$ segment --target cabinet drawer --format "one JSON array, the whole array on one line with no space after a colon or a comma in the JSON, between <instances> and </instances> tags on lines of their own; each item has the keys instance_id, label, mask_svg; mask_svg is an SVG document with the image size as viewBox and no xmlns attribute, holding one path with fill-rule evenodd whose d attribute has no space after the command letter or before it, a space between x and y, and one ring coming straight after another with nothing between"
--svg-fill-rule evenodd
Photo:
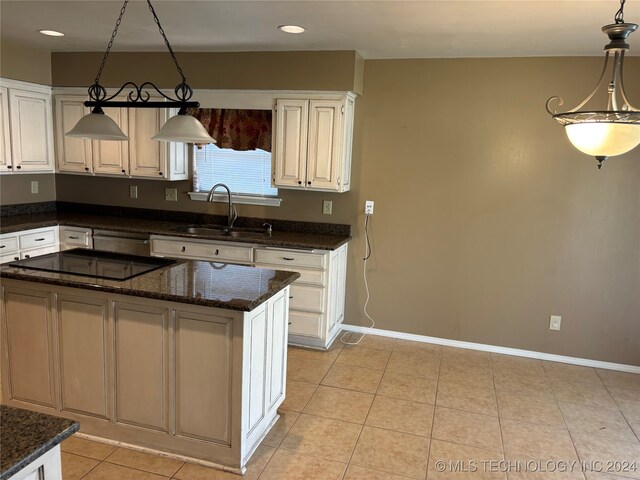
<instances>
[{"instance_id":1,"label":"cabinet drawer","mask_svg":"<svg viewBox=\"0 0 640 480\"><path fill-rule=\"evenodd\" d=\"M316 287L297 285L291 285L290 296L290 308L317 312L322 314L324 303L324 295L325 289Z\"/></svg>"},{"instance_id":2,"label":"cabinet drawer","mask_svg":"<svg viewBox=\"0 0 640 480\"><path fill-rule=\"evenodd\" d=\"M8 254L0 254L0 264L16 261L20 259L19 253L16 250L15 252Z\"/></svg>"},{"instance_id":3,"label":"cabinet drawer","mask_svg":"<svg viewBox=\"0 0 640 480\"><path fill-rule=\"evenodd\" d=\"M52 245L46 247L34 249L29 250L21 251L20 255L20 259L24 259L31 258L50 253L57 252L58 250L56 245ZM52 262L54 261L52 258Z\"/></svg>"},{"instance_id":4,"label":"cabinet drawer","mask_svg":"<svg viewBox=\"0 0 640 480\"><path fill-rule=\"evenodd\" d=\"M216 260L233 262L248 263L252 262L252 248L210 243L199 243L186 241L154 239L152 241L152 255L171 256L185 258L199 258L207 260Z\"/></svg>"},{"instance_id":5,"label":"cabinet drawer","mask_svg":"<svg viewBox=\"0 0 640 480\"><path fill-rule=\"evenodd\" d=\"M51 245L55 245L56 241L54 228L47 230L43 230L31 233L21 234L19 238L20 248L21 249L39 248Z\"/></svg>"},{"instance_id":6,"label":"cabinet drawer","mask_svg":"<svg viewBox=\"0 0 640 480\"><path fill-rule=\"evenodd\" d=\"M255 254L256 262L273 264L285 266L319 268L325 269L325 263L326 254L319 254L305 253L296 251L256 249Z\"/></svg>"},{"instance_id":7,"label":"cabinet drawer","mask_svg":"<svg viewBox=\"0 0 640 480\"><path fill-rule=\"evenodd\" d=\"M18 250L18 239L16 234L12 236L4 236L0 238L0 255L4 255L3 256Z\"/></svg>"},{"instance_id":8,"label":"cabinet drawer","mask_svg":"<svg viewBox=\"0 0 640 480\"><path fill-rule=\"evenodd\" d=\"M66 227L63 229L61 229L61 234L60 243L71 247L91 247L91 241L92 235L91 230L85 229L80 228L76 229Z\"/></svg>"},{"instance_id":9,"label":"cabinet drawer","mask_svg":"<svg viewBox=\"0 0 640 480\"><path fill-rule=\"evenodd\" d=\"M309 336L307 337L321 338L322 322L323 318L323 314L318 314L294 311L289 311L289 334L292 335Z\"/></svg>"}]
</instances>

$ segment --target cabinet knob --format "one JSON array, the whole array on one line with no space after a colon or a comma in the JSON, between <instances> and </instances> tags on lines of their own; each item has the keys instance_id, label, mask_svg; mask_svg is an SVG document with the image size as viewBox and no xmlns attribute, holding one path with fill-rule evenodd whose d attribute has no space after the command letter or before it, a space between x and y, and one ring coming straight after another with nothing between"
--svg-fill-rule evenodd
<instances>
[{"instance_id":1,"label":"cabinet knob","mask_svg":"<svg viewBox=\"0 0 640 480\"><path fill-rule=\"evenodd\" d=\"M13 260L18 261L19 259L19 257L17 256L13 258L15 259Z\"/></svg>"},{"instance_id":2,"label":"cabinet knob","mask_svg":"<svg viewBox=\"0 0 640 480\"><path fill-rule=\"evenodd\" d=\"M288 325L291 325L292 323L293 322L288 322Z\"/></svg>"},{"instance_id":3,"label":"cabinet knob","mask_svg":"<svg viewBox=\"0 0 640 480\"><path fill-rule=\"evenodd\" d=\"M26 259L30 258L30 255L26 254L25 257Z\"/></svg>"},{"instance_id":4,"label":"cabinet knob","mask_svg":"<svg viewBox=\"0 0 640 480\"><path fill-rule=\"evenodd\" d=\"M89 167L85 167L85 171L89 171Z\"/></svg>"},{"instance_id":5,"label":"cabinet knob","mask_svg":"<svg viewBox=\"0 0 640 480\"><path fill-rule=\"evenodd\" d=\"M298 184L302 184L302 181L298 181Z\"/></svg>"},{"instance_id":6,"label":"cabinet knob","mask_svg":"<svg viewBox=\"0 0 640 480\"><path fill-rule=\"evenodd\" d=\"M215 253L216 256L219 255L219 249L217 249L216 248Z\"/></svg>"},{"instance_id":7,"label":"cabinet knob","mask_svg":"<svg viewBox=\"0 0 640 480\"><path fill-rule=\"evenodd\" d=\"M8 170L9 169L12 169L13 168L12 165L7 165Z\"/></svg>"},{"instance_id":8,"label":"cabinet knob","mask_svg":"<svg viewBox=\"0 0 640 480\"><path fill-rule=\"evenodd\" d=\"M126 173L126 170L122 169L122 173Z\"/></svg>"},{"instance_id":9,"label":"cabinet knob","mask_svg":"<svg viewBox=\"0 0 640 480\"><path fill-rule=\"evenodd\" d=\"M310 184L313 182L309 181L307 183L308 185L312 185Z\"/></svg>"},{"instance_id":10,"label":"cabinet knob","mask_svg":"<svg viewBox=\"0 0 640 480\"><path fill-rule=\"evenodd\" d=\"M184 252L186 251L186 247L184 246L183 245L181 251Z\"/></svg>"},{"instance_id":11,"label":"cabinet knob","mask_svg":"<svg viewBox=\"0 0 640 480\"><path fill-rule=\"evenodd\" d=\"M19 165L15 168L20 169L21 169L21 166Z\"/></svg>"},{"instance_id":12,"label":"cabinet knob","mask_svg":"<svg viewBox=\"0 0 640 480\"><path fill-rule=\"evenodd\" d=\"M161 176L164 174L161 172L159 172L159 175Z\"/></svg>"}]
</instances>

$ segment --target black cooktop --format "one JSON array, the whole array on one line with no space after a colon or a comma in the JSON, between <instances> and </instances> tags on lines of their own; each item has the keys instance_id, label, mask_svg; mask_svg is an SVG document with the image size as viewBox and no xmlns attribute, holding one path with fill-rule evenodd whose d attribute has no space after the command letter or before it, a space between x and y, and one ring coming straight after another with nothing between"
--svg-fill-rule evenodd
<instances>
[{"instance_id":1,"label":"black cooktop","mask_svg":"<svg viewBox=\"0 0 640 480\"><path fill-rule=\"evenodd\" d=\"M12 266L36 270L76 275L113 280L127 280L139 275L173 264L175 260L156 257L150 257L95 250L77 248L8 263Z\"/></svg>"}]
</instances>

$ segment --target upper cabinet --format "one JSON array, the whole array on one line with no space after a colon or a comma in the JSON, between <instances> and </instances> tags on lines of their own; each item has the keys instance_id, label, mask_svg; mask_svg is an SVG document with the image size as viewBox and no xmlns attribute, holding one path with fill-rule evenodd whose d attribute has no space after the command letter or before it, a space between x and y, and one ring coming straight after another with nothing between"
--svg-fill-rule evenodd
<instances>
[{"instance_id":1,"label":"upper cabinet","mask_svg":"<svg viewBox=\"0 0 640 480\"><path fill-rule=\"evenodd\" d=\"M83 173L93 175L159 179L164 180L182 180L188 178L188 148L187 144L159 142L151 139L165 123L168 118L176 113L173 109L148 109L104 108L105 114L112 118L125 134L129 136L129 141L92 141L64 136L89 109L83 106L87 96L61 94L55 96L57 157L58 171L64 173Z\"/></svg>"},{"instance_id":2,"label":"upper cabinet","mask_svg":"<svg viewBox=\"0 0 640 480\"><path fill-rule=\"evenodd\" d=\"M53 126L50 87L3 79L0 93L2 133L0 141L0 168L2 173L45 173L54 171Z\"/></svg>"},{"instance_id":3,"label":"upper cabinet","mask_svg":"<svg viewBox=\"0 0 640 480\"><path fill-rule=\"evenodd\" d=\"M355 94L350 93L341 95L318 95L311 98L277 98L275 105L274 137L272 158L273 166L273 185L279 188L299 189L336 192L347 192L350 188L350 176Z\"/></svg>"}]
</instances>

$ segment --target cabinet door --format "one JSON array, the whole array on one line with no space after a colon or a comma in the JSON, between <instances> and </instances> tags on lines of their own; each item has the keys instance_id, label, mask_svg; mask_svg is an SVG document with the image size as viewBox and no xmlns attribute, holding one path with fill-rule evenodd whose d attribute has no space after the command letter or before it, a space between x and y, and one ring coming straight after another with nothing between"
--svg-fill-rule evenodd
<instances>
[{"instance_id":1,"label":"cabinet door","mask_svg":"<svg viewBox=\"0 0 640 480\"><path fill-rule=\"evenodd\" d=\"M185 311L176 311L175 350L175 361L176 435L230 445L231 441L231 431L232 399L232 364L233 318L214 315L206 315Z\"/></svg>"},{"instance_id":2,"label":"cabinet door","mask_svg":"<svg viewBox=\"0 0 640 480\"><path fill-rule=\"evenodd\" d=\"M114 306L115 334L115 381L116 421L120 423L137 426L162 432L168 432L169 418L169 350L168 333L169 311L164 308L116 302Z\"/></svg>"},{"instance_id":3,"label":"cabinet door","mask_svg":"<svg viewBox=\"0 0 640 480\"><path fill-rule=\"evenodd\" d=\"M8 104L9 101L7 88L1 86L0 91L0 173L11 172L12 167L10 137L9 111Z\"/></svg>"},{"instance_id":4,"label":"cabinet door","mask_svg":"<svg viewBox=\"0 0 640 480\"><path fill-rule=\"evenodd\" d=\"M3 335L6 339L8 367L4 372L8 372L8 382L3 394L8 395L8 399L16 400L50 407L54 407L54 384L53 345L50 295L46 292L8 287L4 293L5 310Z\"/></svg>"},{"instance_id":5,"label":"cabinet door","mask_svg":"<svg viewBox=\"0 0 640 480\"><path fill-rule=\"evenodd\" d=\"M297 187L304 188L306 180L307 150L307 139L309 112L309 102L305 100L278 100L276 106L276 119L273 164L273 186Z\"/></svg>"},{"instance_id":6,"label":"cabinet door","mask_svg":"<svg viewBox=\"0 0 640 480\"><path fill-rule=\"evenodd\" d=\"M96 141L92 141L93 157L93 170L97 174L125 176L129 174L129 142L125 141ZM112 118L126 135L128 131L128 110L123 108L104 108L105 114Z\"/></svg>"},{"instance_id":7,"label":"cabinet door","mask_svg":"<svg viewBox=\"0 0 640 480\"><path fill-rule=\"evenodd\" d=\"M104 418L108 418L108 410L107 333L108 311L107 300L95 299L66 295L58 295L57 300L59 349L60 355L60 381L62 397L62 410Z\"/></svg>"},{"instance_id":8,"label":"cabinet door","mask_svg":"<svg viewBox=\"0 0 640 480\"><path fill-rule=\"evenodd\" d=\"M14 172L53 171L54 167L52 115L50 95L19 90L10 90L11 143Z\"/></svg>"},{"instance_id":9,"label":"cabinet door","mask_svg":"<svg viewBox=\"0 0 640 480\"><path fill-rule=\"evenodd\" d=\"M85 96L58 96L55 103L56 133L56 150L58 171L63 172L86 173L91 173L91 141L83 139L70 137L64 135L73 128L82 117L90 113L90 110L84 106Z\"/></svg>"},{"instance_id":10,"label":"cabinet door","mask_svg":"<svg viewBox=\"0 0 640 480\"><path fill-rule=\"evenodd\" d=\"M309 126L307 172L306 178L307 188L328 189L337 190L341 167L342 142L341 138L342 126L342 102L330 100L311 100L309 110Z\"/></svg>"},{"instance_id":11,"label":"cabinet door","mask_svg":"<svg viewBox=\"0 0 640 480\"><path fill-rule=\"evenodd\" d=\"M159 142L151 139L166 122L168 115L168 109L129 109L129 142L130 176L137 177L167 178L167 143Z\"/></svg>"}]
</instances>

